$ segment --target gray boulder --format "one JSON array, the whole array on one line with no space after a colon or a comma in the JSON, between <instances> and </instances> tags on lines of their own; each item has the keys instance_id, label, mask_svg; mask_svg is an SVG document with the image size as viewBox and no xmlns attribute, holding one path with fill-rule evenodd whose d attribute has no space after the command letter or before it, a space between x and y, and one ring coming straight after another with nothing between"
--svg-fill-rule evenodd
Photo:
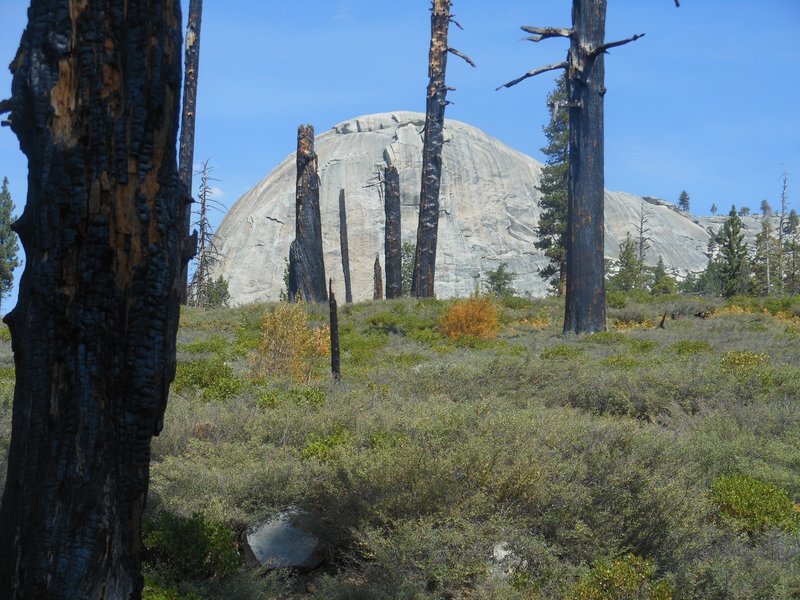
<instances>
[{"instance_id":1,"label":"gray boulder","mask_svg":"<svg viewBox=\"0 0 800 600\"><path fill-rule=\"evenodd\" d=\"M260 524L248 530L244 537L244 553L259 565L267 569L288 568L309 571L320 565L323 560L323 550L320 540L313 532L319 531L320 522L313 515L292 509L287 509L272 516Z\"/></svg>"}]
</instances>

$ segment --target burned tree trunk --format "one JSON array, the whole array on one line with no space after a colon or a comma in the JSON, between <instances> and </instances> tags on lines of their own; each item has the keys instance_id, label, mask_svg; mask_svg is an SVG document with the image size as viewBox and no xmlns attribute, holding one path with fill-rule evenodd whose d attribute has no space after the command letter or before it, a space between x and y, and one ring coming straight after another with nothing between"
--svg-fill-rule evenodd
<instances>
[{"instance_id":1,"label":"burned tree trunk","mask_svg":"<svg viewBox=\"0 0 800 600\"><path fill-rule=\"evenodd\" d=\"M189 198L193 197L192 183L194 144L196 116L196 104L199 63L200 41L202 10L202 0L190 0L187 29L185 44L185 58L182 115L181 114L179 172L181 181L185 187ZM184 284L181 294L181 304L186 304L188 300L188 267L183 267L182 276ZM184 207L183 221L182 225L188 234L191 224L191 211L190 204Z\"/></svg>"},{"instance_id":2,"label":"burned tree trunk","mask_svg":"<svg viewBox=\"0 0 800 600\"><path fill-rule=\"evenodd\" d=\"M444 122L447 88L445 81L446 64L448 51L462 58L474 67L473 61L460 52L448 46L448 34L449 24L452 19L450 14L451 0L432 0L431 39L429 54L429 80L426 99L426 116L424 128L422 174L416 250L412 282L412 295L419 297L434 297L435 267L438 235L439 201L442 167L442 149L444 141Z\"/></svg>"},{"instance_id":3,"label":"burned tree trunk","mask_svg":"<svg viewBox=\"0 0 800 600\"><path fill-rule=\"evenodd\" d=\"M573 25L569 55L568 79L570 130L567 243L567 283L566 288L564 333L591 333L606 330L605 278L604 273L604 93L604 45L606 0L574 0L572 13Z\"/></svg>"},{"instance_id":4,"label":"burned tree trunk","mask_svg":"<svg viewBox=\"0 0 800 600\"><path fill-rule=\"evenodd\" d=\"M606 6L606 0L573 0L572 16L573 24L571 29L552 27L522 27L523 31L534 35L526 39L536 42L555 37L569 38L571 42L567 60L533 70L499 87L511 87L527 78L549 71L566 68L569 96L566 106L569 110L570 128L566 278L566 291L564 333L590 333L606 329L604 262L604 122L603 101L606 90L604 83L604 55L607 50L640 39L644 34L609 43L604 43Z\"/></svg>"},{"instance_id":5,"label":"burned tree trunk","mask_svg":"<svg viewBox=\"0 0 800 600\"><path fill-rule=\"evenodd\" d=\"M340 349L338 325L338 310L333 288L333 280L329 279L329 305L330 327L331 368L333 377L335 381L341 380L340 363Z\"/></svg>"},{"instance_id":6,"label":"burned tree trunk","mask_svg":"<svg viewBox=\"0 0 800 600\"><path fill-rule=\"evenodd\" d=\"M340 234L340 244L345 290L345 300L347 304L352 303L352 293L350 269L349 258L349 249L346 212L345 197L345 191L341 188L339 196L339 212Z\"/></svg>"},{"instance_id":7,"label":"burned tree trunk","mask_svg":"<svg viewBox=\"0 0 800 600\"><path fill-rule=\"evenodd\" d=\"M327 302L327 295L322 243L321 220L319 198L319 179L317 171L317 156L314 150L314 128L310 125L301 125L298 129L296 199L296 225L295 240L290 244L289 263L289 288L288 292L290 301Z\"/></svg>"},{"instance_id":8,"label":"burned tree trunk","mask_svg":"<svg viewBox=\"0 0 800 600\"><path fill-rule=\"evenodd\" d=\"M0 510L0 598L139 598L143 584L140 569L140 517L147 498L151 438L160 432L170 383L174 376L182 261L188 244L182 218L187 199L177 173L176 146L180 90L180 2L176 0L117 0L95 1L33 0L28 11L29 22L13 65L12 99L1 103L29 163L27 207L15 225L27 256L16 308L7 316L15 355L16 379L7 480Z\"/></svg>"},{"instance_id":9,"label":"burned tree trunk","mask_svg":"<svg viewBox=\"0 0 800 600\"><path fill-rule=\"evenodd\" d=\"M373 299L377 300L379 299L383 299L383 292L382 271L380 263L379 257L377 254L374 265L374 290Z\"/></svg>"},{"instance_id":10,"label":"burned tree trunk","mask_svg":"<svg viewBox=\"0 0 800 600\"><path fill-rule=\"evenodd\" d=\"M384 174L385 231L385 259L386 299L399 298L402 294L402 266L401 243L401 222L399 176L397 169L393 166L386 166Z\"/></svg>"}]
</instances>

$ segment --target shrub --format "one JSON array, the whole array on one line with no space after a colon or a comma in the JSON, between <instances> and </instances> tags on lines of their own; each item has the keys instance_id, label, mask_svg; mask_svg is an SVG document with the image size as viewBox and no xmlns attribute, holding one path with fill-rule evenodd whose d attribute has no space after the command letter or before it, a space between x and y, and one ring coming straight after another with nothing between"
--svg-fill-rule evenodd
<instances>
[{"instance_id":1,"label":"shrub","mask_svg":"<svg viewBox=\"0 0 800 600\"><path fill-rule=\"evenodd\" d=\"M588 575L580 579L568 597L573 600L670 600L672 596L672 589L666 581L653 579L655 571L653 562L633 555L628 555L612 561L597 561Z\"/></svg>"},{"instance_id":2,"label":"shrub","mask_svg":"<svg viewBox=\"0 0 800 600\"><path fill-rule=\"evenodd\" d=\"M726 352L723 356L721 362L723 370L728 371L733 371L741 369L746 369L760 366L766 361L766 354L759 354L749 351L741 351L736 350Z\"/></svg>"},{"instance_id":3,"label":"shrub","mask_svg":"<svg viewBox=\"0 0 800 600\"><path fill-rule=\"evenodd\" d=\"M717 478L712 484L711 495L712 500L719 509L722 520L737 530L752 534L773 528L789 531L797 531L800 524L800 513L789 497L786 491L774 485L747 475L724 475Z\"/></svg>"},{"instance_id":4,"label":"shrub","mask_svg":"<svg viewBox=\"0 0 800 600\"><path fill-rule=\"evenodd\" d=\"M573 345L562 344L558 344L544 350L541 354L541 359L572 359L580 356L583 352L582 348L577 347Z\"/></svg>"},{"instance_id":5,"label":"shrub","mask_svg":"<svg viewBox=\"0 0 800 600\"><path fill-rule=\"evenodd\" d=\"M0 322L0 342L11 342L11 336L9 328L4 323Z\"/></svg>"},{"instance_id":6,"label":"shrub","mask_svg":"<svg viewBox=\"0 0 800 600\"><path fill-rule=\"evenodd\" d=\"M240 563L235 534L231 528L221 523L213 521L201 513L195 513L190 517L184 517L161 511L153 520L145 519L143 523L143 541L150 561L168 580L175 581L226 577L234 573L237 569Z\"/></svg>"},{"instance_id":7,"label":"shrub","mask_svg":"<svg viewBox=\"0 0 800 600\"><path fill-rule=\"evenodd\" d=\"M219 356L213 358L179 363L172 389L176 392L180 392L186 389L200 389L203 400L223 402L237 395L244 388L244 382L235 376L232 368Z\"/></svg>"},{"instance_id":8,"label":"shrub","mask_svg":"<svg viewBox=\"0 0 800 600\"><path fill-rule=\"evenodd\" d=\"M274 311L266 314L261 323L260 342L257 350L252 355L253 374L260 379L275 376L288 376L297 380L310 378L314 358L328 356L330 351L329 340L330 335L328 325L314 329L308 325L308 315L303 305L299 303L280 303Z\"/></svg>"},{"instance_id":9,"label":"shrub","mask_svg":"<svg viewBox=\"0 0 800 600\"><path fill-rule=\"evenodd\" d=\"M202 598L196 594L191 592L187 593L181 593L177 588L162 585L150 577L145 577L145 582L142 594L142 600L202 600Z\"/></svg>"},{"instance_id":10,"label":"shrub","mask_svg":"<svg viewBox=\"0 0 800 600\"><path fill-rule=\"evenodd\" d=\"M210 353L216 354L222 357L226 355L229 344L228 339L221 335L215 335L208 338L201 338L185 344L181 344L177 347L179 351L195 354Z\"/></svg>"},{"instance_id":11,"label":"shrub","mask_svg":"<svg viewBox=\"0 0 800 600\"><path fill-rule=\"evenodd\" d=\"M681 340L671 345L670 348L679 355L688 356L706 352L711 352L713 349L709 342L702 340Z\"/></svg>"},{"instance_id":12,"label":"shrub","mask_svg":"<svg viewBox=\"0 0 800 600\"><path fill-rule=\"evenodd\" d=\"M329 435L322 437L317 434L313 434L308 437L305 445L301 450L301 457L304 459L315 458L322 462L326 462L332 458L337 448L347 445L352 440L352 435L348 429L342 425L336 425L333 430Z\"/></svg>"},{"instance_id":13,"label":"shrub","mask_svg":"<svg viewBox=\"0 0 800 600\"><path fill-rule=\"evenodd\" d=\"M282 406L301 406L320 407L326 402L327 396L326 392L315 387L303 385L293 386L288 389L280 389L274 388L263 391L259 396L257 402L258 406L262 408L276 408Z\"/></svg>"},{"instance_id":14,"label":"shrub","mask_svg":"<svg viewBox=\"0 0 800 600\"><path fill-rule=\"evenodd\" d=\"M440 323L440 328L445 335L452 339L474 338L481 339L494 339L500 331L500 325L496 306L490 298L479 296L453 302L445 313Z\"/></svg>"}]
</instances>

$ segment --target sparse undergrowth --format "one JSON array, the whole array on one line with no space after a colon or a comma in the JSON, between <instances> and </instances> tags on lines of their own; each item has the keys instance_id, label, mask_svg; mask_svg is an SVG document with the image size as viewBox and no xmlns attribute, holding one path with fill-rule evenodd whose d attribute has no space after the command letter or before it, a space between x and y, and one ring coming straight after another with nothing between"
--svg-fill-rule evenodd
<instances>
[{"instance_id":1,"label":"sparse undergrowth","mask_svg":"<svg viewBox=\"0 0 800 600\"><path fill-rule=\"evenodd\" d=\"M800 542L796 527L800 494L800 328L794 326L796 301L750 303L671 298L646 303L621 300L609 311L611 331L580 338L561 338L559 301L503 298L494 304L498 325L492 340L449 338L440 326L453 302L405 299L339 307L343 380L333 383L325 355L285 353L302 367L266 374L254 356L286 323L268 321L280 306L253 306L215 311L186 310L179 335L179 370L167 410L164 432L154 440L146 541L151 549L146 599L161 600L208 598L303 598L306 578L296 573L255 573L234 555L236 534L276 510L295 505L323 516L329 560L314 574L318 597L329 599L540 598L795 598L800 590ZM0 363L0 442L8 445L13 365ZM324 326L328 306L306 305L287 333L293 340ZM500 565L492 556L499 545L509 553ZM666 310L665 329L656 327Z\"/></svg>"}]
</instances>

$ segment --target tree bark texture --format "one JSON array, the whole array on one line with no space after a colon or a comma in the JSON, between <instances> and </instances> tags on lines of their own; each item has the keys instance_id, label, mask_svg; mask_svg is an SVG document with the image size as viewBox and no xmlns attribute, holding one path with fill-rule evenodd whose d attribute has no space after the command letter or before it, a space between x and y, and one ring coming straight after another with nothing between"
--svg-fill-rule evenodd
<instances>
[{"instance_id":1,"label":"tree bark texture","mask_svg":"<svg viewBox=\"0 0 800 600\"><path fill-rule=\"evenodd\" d=\"M182 112L181 116L179 170L180 178L185 188L188 199L182 216L184 229L188 233L191 227L191 200L193 196L192 183L197 89L199 66L200 40L202 9L202 0L190 0L185 48L183 99ZM181 304L186 304L188 300L188 264L182 270L184 286L181 292Z\"/></svg>"},{"instance_id":2,"label":"tree bark texture","mask_svg":"<svg viewBox=\"0 0 800 600\"><path fill-rule=\"evenodd\" d=\"M176 148L180 93L181 17L179 0L32 0L18 53L11 66L13 74L10 122L29 164L27 204L15 227L27 255L17 306L6 318L12 337L16 375L7 480L0 509L0 597L7 599L38 598L60 599L137 598L141 596L140 525L148 489L151 438L161 430L169 386L175 374L175 343L179 314L180 273L188 242L181 220L185 196L177 172Z\"/></svg>"},{"instance_id":3,"label":"tree bark texture","mask_svg":"<svg viewBox=\"0 0 800 600\"><path fill-rule=\"evenodd\" d=\"M314 128L310 125L301 125L298 129L296 199L296 223L295 240L290 244L289 264L290 276L288 293L290 301L323 302L327 301L326 281L323 254L320 207L319 200L319 180L317 168L317 156L314 149Z\"/></svg>"},{"instance_id":4,"label":"tree bark texture","mask_svg":"<svg viewBox=\"0 0 800 600\"><path fill-rule=\"evenodd\" d=\"M374 290L373 299L377 300L384 298L383 292L382 271L380 263L379 256L376 257L374 264Z\"/></svg>"},{"instance_id":5,"label":"tree bark texture","mask_svg":"<svg viewBox=\"0 0 800 600\"><path fill-rule=\"evenodd\" d=\"M341 189L339 195L339 212L340 234L340 244L345 290L345 300L348 304L352 303L352 292L350 268L349 257L349 248L347 226L345 195L344 189Z\"/></svg>"},{"instance_id":6,"label":"tree bark texture","mask_svg":"<svg viewBox=\"0 0 800 600\"><path fill-rule=\"evenodd\" d=\"M433 0L431 20L431 41L429 55L429 83L427 88L426 115L424 130L422 175L415 261L412 282L412 295L419 297L434 297L434 285L439 213L439 197L441 180L443 136L447 88L445 82L445 77L448 48L448 30L450 19L450 0Z\"/></svg>"},{"instance_id":7,"label":"tree bark texture","mask_svg":"<svg viewBox=\"0 0 800 600\"><path fill-rule=\"evenodd\" d=\"M591 333L606 330L604 262L604 109L604 57L601 48L604 42L606 6L606 0L573 0L573 26L567 72L569 89L570 146L569 153L570 169L568 195L567 267L564 333Z\"/></svg>"},{"instance_id":8,"label":"tree bark texture","mask_svg":"<svg viewBox=\"0 0 800 600\"><path fill-rule=\"evenodd\" d=\"M401 215L399 177L398 170L393 166L386 166L384 173L385 232L385 263L386 299L399 298L402 294L402 265L401 242Z\"/></svg>"},{"instance_id":9,"label":"tree bark texture","mask_svg":"<svg viewBox=\"0 0 800 600\"><path fill-rule=\"evenodd\" d=\"M329 279L329 307L330 329L331 368L333 377L335 381L340 381L341 377L340 364L340 346L338 326L338 309L333 288L333 280Z\"/></svg>"}]
</instances>

